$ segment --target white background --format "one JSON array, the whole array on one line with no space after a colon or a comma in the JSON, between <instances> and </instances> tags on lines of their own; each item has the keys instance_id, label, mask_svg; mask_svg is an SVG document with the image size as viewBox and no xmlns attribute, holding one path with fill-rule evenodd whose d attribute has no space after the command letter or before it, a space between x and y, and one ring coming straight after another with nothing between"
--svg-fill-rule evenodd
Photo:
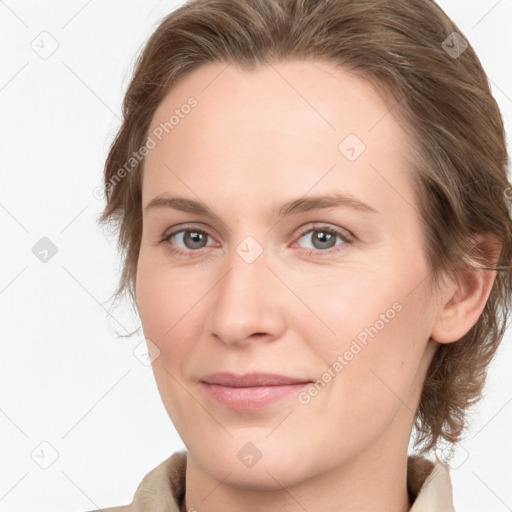
<instances>
[{"instance_id":1,"label":"white background","mask_svg":"<svg viewBox=\"0 0 512 512\"><path fill-rule=\"evenodd\" d=\"M182 2L151 2L84 0L53 2L0 0L0 44L1 160L0 217L2 247L0 265L0 511L74 512L129 503L143 475L183 446L162 405L150 368L142 364L133 354L144 335L118 339L115 333L127 334L140 324L126 306L112 310L109 300L118 282L120 261L116 253L116 241L96 225L104 202L93 197L93 188L100 186L105 155L119 125L122 99L136 55L161 18ZM456 511L512 511L512 438L512 369L511 329L491 367L485 398L473 414L474 421L453 462L452 475ZM474 46L485 68L505 118L510 147L512 108L512 0L443 0L439 2ZM35 257L31 248L43 237L48 237L59 251L45 264ZM58 43L56 51L44 60L33 50L44 36L46 51Z\"/></svg>"}]
</instances>

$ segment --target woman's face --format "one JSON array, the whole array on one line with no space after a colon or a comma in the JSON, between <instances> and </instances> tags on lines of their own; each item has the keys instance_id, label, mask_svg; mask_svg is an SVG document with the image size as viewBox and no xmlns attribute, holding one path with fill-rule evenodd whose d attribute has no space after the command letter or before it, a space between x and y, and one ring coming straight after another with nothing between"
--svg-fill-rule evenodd
<instances>
[{"instance_id":1,"label":"woman's face","mask_svg":"<svg viewBox=\"0 0 512 512\"><path fill-rule=\"evenodd\" d=\"M222 64L205 65L180 81L159 105L149 131L155 145L146 156L143 183L143 230L136 281L137 302L145 335L151 342L155 378L165 406L188 451L189 463L213 479L237 486L277 489L353 464L404 458L423 381L436 343L429 338L438 308L429 294L430 281L418 211L406 160L406 134L378 93L365 80L321 62L288 61L248 72ZM211 375L219 371L241 376L255 372L277 374L301 383L276 386L282 381L243 381L230 386Z\"/></svg>"}]
</instances>

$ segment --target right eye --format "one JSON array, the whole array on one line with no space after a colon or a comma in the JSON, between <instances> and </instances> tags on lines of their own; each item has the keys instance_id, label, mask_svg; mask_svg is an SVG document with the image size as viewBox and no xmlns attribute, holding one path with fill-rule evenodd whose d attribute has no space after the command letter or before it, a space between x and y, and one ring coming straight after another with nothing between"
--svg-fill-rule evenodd
<instances>
[{"instance_id":1,"label":"right eye","mask_svg":"<svg viewBox=\"0 0 512 512\"><path fill-rule=\"evenodd\" d=\"M161 243L168 245L170 250L175 253L183 256L192 254L208 246L208 238L211 236L203 230L191 226L175 230L167 234L162 238Z\"/></svg>"}]
</instances>

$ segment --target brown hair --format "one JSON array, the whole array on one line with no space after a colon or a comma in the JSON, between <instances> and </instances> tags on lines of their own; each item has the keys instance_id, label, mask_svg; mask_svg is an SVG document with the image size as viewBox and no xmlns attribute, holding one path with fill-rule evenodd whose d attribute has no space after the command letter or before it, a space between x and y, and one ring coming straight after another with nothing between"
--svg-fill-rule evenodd
<instances>
[{"instance_id":1,"label":"brown hair","mask_svg":"<svg viewBox=\"0 0 512 512\"><path fill-rule=\"evenodd\" d=\"M401 117L409 127L411 150L411 175L416 189L425 237L425 248L434 278L445 273L458 277L467 266L497 269L496 279L482 315L468 333L456 343L440 344L428 371L415 422L417 433L416 446L423 444L422 453L434 448L441 437L451 443L459 441L465 425L466 408L481 397L488 367L505 332L512 293L512 225L506 191L512 190L506 176L507 156L503 122L480 61L457 27L432 0L193 0L177 8L162 21L141 52L124 99L122 124L109 151L104 174L107 203L99 222L112 221L118 229L118 245L123 254L123 269L116 297L127 291L135 305L135 283L142 228L141 192L144 161L131 161L132 155L144 145L154 112L164 97L178 80L203 64L214 62L238 65L246 71L258 65L289 59L319 59L359 74L389 92L395 101L390 113ZM488 233L495 236L501 247L498 261L488 263L470 242L477 233ZM130 160L132 168L126 173L126 164Z\"/></svg>"}]
</instances>

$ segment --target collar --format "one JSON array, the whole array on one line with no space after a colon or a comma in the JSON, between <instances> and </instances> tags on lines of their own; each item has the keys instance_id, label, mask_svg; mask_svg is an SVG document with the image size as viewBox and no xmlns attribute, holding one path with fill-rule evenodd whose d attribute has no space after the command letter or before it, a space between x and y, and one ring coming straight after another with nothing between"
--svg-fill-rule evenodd
<instances>
[{"instance_id":1,"label":"collar","mask_svg":"<svg viewBox=\"0 0 512 512\"><path fill-rule=\"evenodd\" d=\"M180 512L180 504L182 504L185 492L186 460L186 450L175 453L151 471L146 474L136 491L131 506L127 507L127 512ZM407 472L407 487L412 506L408 512L454 512L452 497L452 487L448 467L436 456L437 461L433 462L423 457L412 455L408 457Z\"/></svg>"}]
</instances>

